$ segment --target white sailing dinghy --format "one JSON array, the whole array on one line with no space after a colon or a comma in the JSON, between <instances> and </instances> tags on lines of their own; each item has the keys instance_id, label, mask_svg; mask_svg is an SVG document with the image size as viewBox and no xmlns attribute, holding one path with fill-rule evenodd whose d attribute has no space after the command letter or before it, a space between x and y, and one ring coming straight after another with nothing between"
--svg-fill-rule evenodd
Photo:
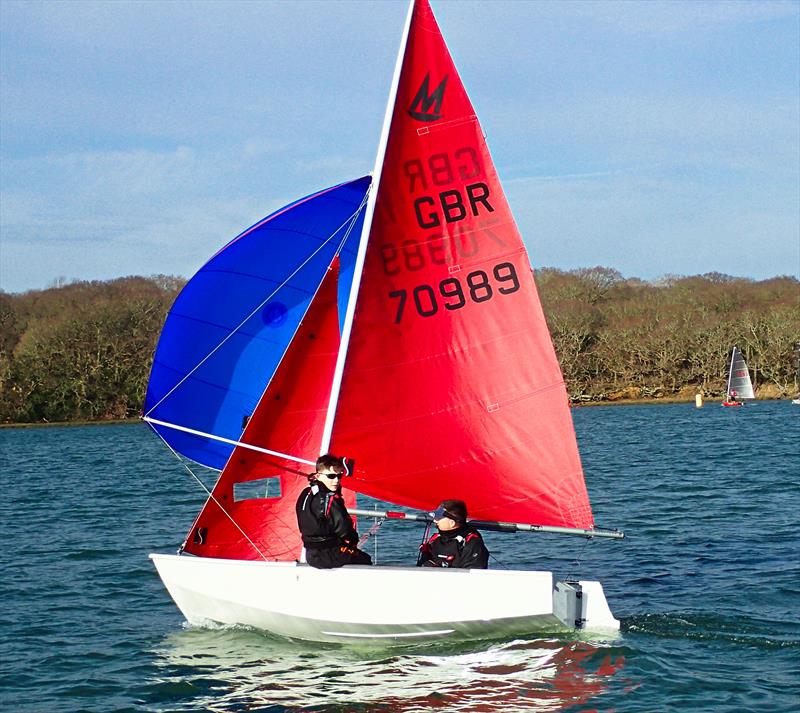
<instances>
[{"instance_id":1,"label":"white sailing dinghy","mask_svg":"<svg viewBox=\"0 0 800 713\"><path fill-rule=\"evenodd\" d=\"M755 399L754 390L747 365L741 351L734 345L731 353L725 399L723 400L722 405L726 407L738 407L743 405L745 400L751 400Z\"/></svg>"},{"instance_id":2,"label":"white sailing dinghy","mask_svg":"<svg viewBox=\"0 0 800 713\"><path fill-rule=\"evenodd\" d=\"M281 209L232 240L189 281L171 309L157 347L145 404L145 419L175 453L222 472L177 555L151 554L164 584L190 624L245 625L304 640L405 642L429 638L480 638L578 628L613 631L618 628L598 581L554 582L550 571L458 570L379 566L318 570L297 562L302 548L293 507L318 454L328 451L355 457L356 470L344 483L347 506L355 507L355 492L426 512L446 498L464 499L481 527L512 531L552 531L588 536L622 537L620 532L595 529L561 372L544 318L527 255L507 203L473 109L426 0L414 0L409 7L373 175L318 192ZM415 516L384 512L384 518Z\"/></svg>"}]
</instances>

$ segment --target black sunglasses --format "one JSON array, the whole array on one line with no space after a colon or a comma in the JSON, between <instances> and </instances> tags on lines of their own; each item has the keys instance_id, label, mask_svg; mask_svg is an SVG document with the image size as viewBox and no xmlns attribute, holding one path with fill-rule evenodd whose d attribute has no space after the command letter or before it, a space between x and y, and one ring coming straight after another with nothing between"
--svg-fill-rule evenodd
<instances>
[{"instance_id":1,"label":"black sunglasses","mask_svg":"<svg viewBox=\"0 0 800 713\"><path fill-rule=\"evenodd\" d=\"M317 477L323 476L332 479L340 479L344 476L340 473L317 473Z\"/></svg>"}]
</instances>

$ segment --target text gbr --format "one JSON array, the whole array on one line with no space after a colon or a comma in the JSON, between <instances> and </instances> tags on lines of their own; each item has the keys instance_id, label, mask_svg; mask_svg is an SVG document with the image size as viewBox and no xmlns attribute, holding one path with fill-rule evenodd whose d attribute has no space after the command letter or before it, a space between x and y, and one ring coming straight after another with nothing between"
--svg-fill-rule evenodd
<instances>
[{"instance_id":1,"label":"text gbr","mask_svg":"<svg viewBox=\"0 0 800 713\"><path fill-rule=\"evenodd\" d=\"M430 236L427 240L431 262L440 265L444 263L442 236L431 236L429 231L445 225L458 223L468 218L491 213L495 210L490 201L490 189L486 183L477 179L484 175L478 153L471 146L454 150L452 157L446 153L433 154L424 160L417 158L405 162L403 168L409 194L424 190L425 194L414 199L413 206L417 224ZM399 289L389 292L388 296L397 301L394 322L400 323L406 313L406 306L409 296L419 317L432 317L443 309L446 313L462 309L470 303L487 303L497 294L504 295L519 291L520 285L515 266L510 262L505 261L492 266L490 270L473 270L461 279L452 275L434 284L419 284L410 289ZM415 240L406 239L401 245L406 269L413 271L423 268L425 261L420 244ZM400 271L397 247L390 242L382 246L383 269L387 275L397 275ZM457 182L464 187L450 188L430 195L430 188L450 186ZM474 231L469 231L474 239Z\"/></svg>"}]
</instances>

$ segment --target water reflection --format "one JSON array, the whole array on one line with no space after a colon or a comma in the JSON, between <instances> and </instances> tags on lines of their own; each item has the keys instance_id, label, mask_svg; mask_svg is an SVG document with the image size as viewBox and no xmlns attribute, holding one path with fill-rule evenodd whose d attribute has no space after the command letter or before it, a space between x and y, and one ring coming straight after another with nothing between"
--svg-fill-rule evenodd
<instances>
[{"instance_id":1,"label":"water reflection","mask_svg":"<svg viewBox=\"0 0 800 713\"><path fill-rule=\"evenodd\" d=\"M308 711L386 711L407 713L436 710L477 712L534 710L555 711L584 703L602 694L625 663L620 640L613 643L543 640L463 645L433 644L406 650L357 649L282 641L253 631L188 629L166 637L155 653L158 674L147 683L143 698L155 709L227 711L232 710Z\"/></svg>"}]
</instances>

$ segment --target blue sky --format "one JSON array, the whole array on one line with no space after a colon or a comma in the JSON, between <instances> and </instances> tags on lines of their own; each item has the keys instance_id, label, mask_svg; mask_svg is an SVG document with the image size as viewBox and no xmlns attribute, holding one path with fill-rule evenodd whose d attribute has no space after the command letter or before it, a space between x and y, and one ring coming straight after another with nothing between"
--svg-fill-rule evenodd
<instances>
[{"instance_id":1,"label":"blue sky","mask_svg":"<svg viewBox=\"0 0 800 713\"><path fill-rule=\"evenodd\" d=\"M298 197L371 171L406 7L405 1L161 2L2 2L0 13L1 122L0 287L8 293L46 287L60 279L104 279L133 274L191 274L231 237L273 210ZM715 271L761 279L780 274L800 274L800 2L555 2L432 0L432 6L479 116L534 267L574 268L601 264L641 278Z\"/></svg>"}]
</instances>

